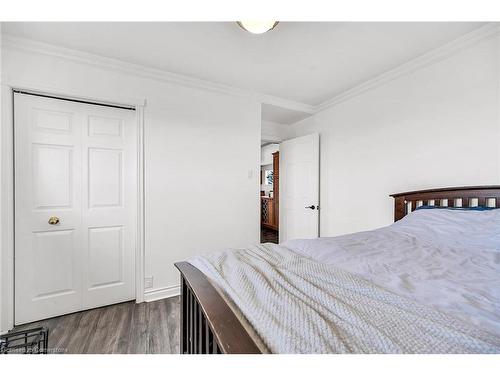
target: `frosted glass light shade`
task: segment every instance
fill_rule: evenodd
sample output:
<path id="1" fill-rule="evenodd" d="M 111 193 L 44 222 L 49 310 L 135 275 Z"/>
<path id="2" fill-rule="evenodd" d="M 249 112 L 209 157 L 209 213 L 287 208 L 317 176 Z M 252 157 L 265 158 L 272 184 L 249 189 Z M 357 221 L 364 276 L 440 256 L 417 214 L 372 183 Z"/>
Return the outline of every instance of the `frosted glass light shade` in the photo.
<path id="1" fill-rule="evenodd" d="M 278 21 L 237 21 L 238 25 L 245 30 L 251 33 L 256 34 L 262 34 L 273 29 L 278 23 Z"/>

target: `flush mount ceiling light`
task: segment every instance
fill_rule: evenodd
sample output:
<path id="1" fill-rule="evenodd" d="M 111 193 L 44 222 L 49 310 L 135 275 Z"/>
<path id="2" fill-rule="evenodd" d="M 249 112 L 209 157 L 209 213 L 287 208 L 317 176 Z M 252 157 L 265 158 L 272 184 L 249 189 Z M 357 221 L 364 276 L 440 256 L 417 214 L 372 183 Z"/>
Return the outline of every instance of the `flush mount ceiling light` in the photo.
<path id="1" fill-rule="evenodd" d="M 279 22 L 277 21 L 238 21 L 237 24 L 244 30 L 254 34 L 262 34 L 275 28 L 276 26 Z"/>

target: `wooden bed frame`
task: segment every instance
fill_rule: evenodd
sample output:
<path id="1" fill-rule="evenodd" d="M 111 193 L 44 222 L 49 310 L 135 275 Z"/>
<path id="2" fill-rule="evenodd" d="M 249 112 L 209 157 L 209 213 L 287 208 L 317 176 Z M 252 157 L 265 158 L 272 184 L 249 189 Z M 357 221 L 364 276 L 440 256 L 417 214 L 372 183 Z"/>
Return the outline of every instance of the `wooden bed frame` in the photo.
<path id="1" fill-rule="evenodd" d="M 181 280 L 180 349 L 182 354 L 256 354 L 261 352 L 258 346 L 217 290 L 203 273 L 187 262 L 180 262 L 175 264 L 181 275 Z M 394 221 L 400 220 L 406 215 L 421 205 L 429 205 L 451 207 L 463 207 L 476 206 L 500 208 L 500 186 L 472 186 L 468 187 L 457 187 L 423 190 L 399 193 L 391 195 L 394 199 Z"/>

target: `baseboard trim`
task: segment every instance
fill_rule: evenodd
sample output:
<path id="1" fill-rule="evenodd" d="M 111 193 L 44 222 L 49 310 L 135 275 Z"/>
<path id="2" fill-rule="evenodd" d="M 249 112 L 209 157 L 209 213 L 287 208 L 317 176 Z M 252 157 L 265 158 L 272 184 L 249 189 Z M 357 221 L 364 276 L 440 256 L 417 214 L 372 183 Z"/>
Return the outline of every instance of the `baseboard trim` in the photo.
<path id="1" fill-rule="evenodd" d="M 180 295 L 180 288 L 179 284 L 174 286 L 154 289 L 150 290 L 146 290 L 144 296 L 144 301 L 146 302 L 150 302 L 175 296 Z"/>

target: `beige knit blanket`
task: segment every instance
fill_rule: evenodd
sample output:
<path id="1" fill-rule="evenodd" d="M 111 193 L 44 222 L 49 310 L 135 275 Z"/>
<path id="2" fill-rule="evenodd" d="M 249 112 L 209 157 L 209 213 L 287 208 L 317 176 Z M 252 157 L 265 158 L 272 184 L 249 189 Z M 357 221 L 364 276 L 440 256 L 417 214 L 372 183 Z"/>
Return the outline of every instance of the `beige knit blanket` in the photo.
<path id="1" fill-rule="evenodd" d="M 246 249 L 230 250 L 194 258 L 190 262 L 210 278 L 234 303 L 272 353 L 500 353 L 500 338 L 432 308 L 417 303 L 388 291 L 359 277 L 330 265 L 323 264 L 301 256 L 281 246 L 270 244 L 263 244 Z"/>

